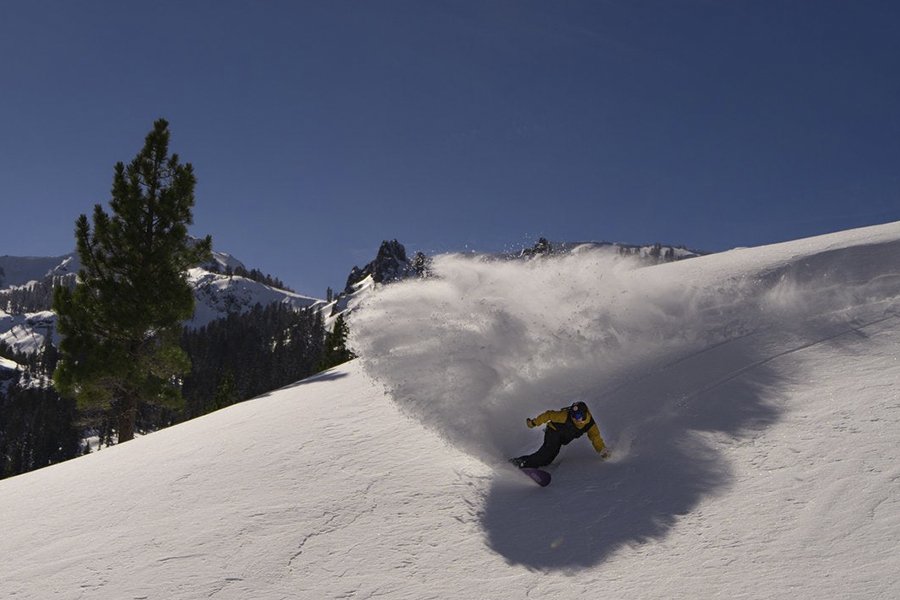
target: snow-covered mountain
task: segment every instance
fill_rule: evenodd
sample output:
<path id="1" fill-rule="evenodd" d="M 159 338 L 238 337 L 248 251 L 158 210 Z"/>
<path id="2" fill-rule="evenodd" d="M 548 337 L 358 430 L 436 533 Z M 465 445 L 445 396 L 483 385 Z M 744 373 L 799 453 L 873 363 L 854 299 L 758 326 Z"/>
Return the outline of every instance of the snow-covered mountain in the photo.
<path id="1" fill-rule="evenodd" d="M 195 313 L 188 326 L 201 327 L 216 319 L 232 314 L 248 312 L 256 303 L 264 305 L 279 302 L 302 308 L 313 306 L 324 308 L 327 303 L 323 300 L 285 290 L 233 273 L 240 270 L 247 271 L 243 263 L 226 253 L 214 252 L 209 263 L 189 271 L 189 282 L 193 286 L 196 303 Z M 0 307 L 3 289 L 31 290 L 43 286 L 49 299 L 52 279 L 67 276 L 74 277 L 81 266 L 76 253 L 60 257 L 44 258 L 0 256 L 0 265 L 6 274 L 6 288 L 0 289 Z M 55 330 L 56 314 L 48 310 L 23 311 L 10 313 L 0 308 L 0 340 L 16 351 L 30 354 L 43 346 L 48 335 L 58 342 Z"/>
<path id="2" fill-rule="evenodd" d="M 328 326 L 336 315 L 358 305 L 377 284 L 390 283 L 413 277 L 420 277 L 428 271 L 431 259 L 420 253 L 408 258 L 404 246 L 396 240 L 383 242 L 373 261 L 362 267 L 353 267 L 348 277 L 345 289 L 333 298 L 323 300 L 279 288 L 235 273 L 248 271 L 241 261 L 224 252 L 214 252 L 208 264 L 189 270 L 189 282 L 193 286 L 196 302 L 195 316 L 187 323 L 191 327 L 200 327 L 230 314 L 246 312 L 256 304 L 284 303 L 298 308 L 315 307 L 323 311 Z M 53 279 L 75 276 L 80 268 L 77 252 L 59 257 L 0 257 L 0 267 L 6 275 L 0 282 L 0 307 L 4 306 L 2 293 L 11 289 L 28 290 L 40 289 L 47 301 L 37 310 L 7 312 L 0 308 L 0 340 L 18 352 L 31 353 L 43 347 L 49 334 L 55 344 L 59 341 L 55 331 L 55 315 L 48 311 Z M 541 255 L 563 255 L 597 249 L 628 256 L 674 260 L 693 257 L 700 254 L 681 247 L 663 246 L 642 246 L 601 242 L 565 243 L 540 241 L 534 247 L 515 253 L 501 254 L 496 257 L 504 260 Z"/>
<path id="3" fill-rule="evenodd" d="M 32 257 L 0 256 L 0 289 L 16 286 L 22 286 L 34 281 L 41 281 L 51 277 L 77 273 L 80 268 L 77 255 L 75 253 L 57 257 Z"/>
<path id="4" fill-rule="evenodd" d="M 431 278 L 376 288 L 351 318 L 358 361 L 261 397 L 81 458 L 0 482 L 0 554 L 5 557 L 0 596 L 21 599 L 65 598 L 261 599 L 302 598 L 694 598 L 891 599 L 900 597 L 900 222 L 766 247 L 739 250 L 651 267 L 591 249 L 548 260 L 516 262 L 437 256 Z M 548 488 L 538 488 L 502 460 L 539 446 L 540 432 L 525 428 L 525 418 L 578 399 L 588 402 L 614 455 L 603 463 L 583 439 L 563 448 Z"/>
<path id="5" fill-rule="evenodd" d="M 672 262 L 704 255 L 709 253 L 689 249 L 684 246 L 675 246 L 658 243 L 649 245 L 638 245 L 613 242 L 565 242 L 551 241 L 542 237 L 531 247 L 525 248 L 520 251 L 505 254 L 505 258 L 519 257 L 558 256 L 588 250 L 607 250 L 622 256 L 634 257 L 656 263 L 663 262 Z"/>
<path id="6" fill-rule="evenodd" d="M 405 247 L 396 240 L 386 241 L 381 244 L 374 260 L 363 267 L 354 266 L 351 270 L 343 293 L 352 294 L 357 290 L 361 282 L 370 277 L 374 283 L 387 283 L 399 281 L 420 274 L 425 265 L 425 256 L 419 252 L 414 259 L 407 258 Z"/>
<path id="7" fill-rule="evenodd" d="M 256 303 L 264 305 L 275 303 L 288 304 L 296 308 L 321 307 L 327 303 L 323 300 L 306 296 L 261 283 L 245 277 L 235 276 L 214 272 L 201 268 L 189 270 L 188 279 L 193 288 L 196 302 L 194 318 L 188 324 L 193 327 L 200 327 L 214 320 L 231 314 L 248 312 Z"/>
<path id="8" fill-rule="evenodd" d="M 54 344 L 58 344 L 59 340 L 55 329 L 56 325 L 56 314 L 51 311 L 42 311 L 19 314 L 12 314 L 0 309 L 0 341 L 11 347 L 14 351 L 19 353 L 30 354 L 41 349 L 46 343 L 48 336 L 52 339 Z"/>

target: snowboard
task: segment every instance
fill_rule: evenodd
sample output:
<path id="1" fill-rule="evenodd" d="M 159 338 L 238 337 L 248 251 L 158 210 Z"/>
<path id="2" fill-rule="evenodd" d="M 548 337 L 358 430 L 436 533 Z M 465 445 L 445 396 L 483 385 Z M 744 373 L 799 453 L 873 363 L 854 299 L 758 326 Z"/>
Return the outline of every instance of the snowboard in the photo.
<path id="1" fill-rule="evenodd" d="M 551 483 L 551 474 L 548 472 L 541 469 L 528 467 L 521 467 L 518 469 L 529 477 L 542 487 L 545 487 Z"/>

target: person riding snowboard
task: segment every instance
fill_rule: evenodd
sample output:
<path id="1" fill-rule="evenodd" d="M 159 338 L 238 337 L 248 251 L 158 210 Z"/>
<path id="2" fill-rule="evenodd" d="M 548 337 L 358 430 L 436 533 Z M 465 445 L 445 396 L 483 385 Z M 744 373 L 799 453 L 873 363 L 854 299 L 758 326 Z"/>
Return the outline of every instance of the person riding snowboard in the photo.
<path id="1" fill-rule="evenodd" d="M 532 454 L 510 459 L 512 463 L 521 468 L 526 467 L 540 467 L 548 465 L 556 458 L 562 446 L 567 444 L 586 433 L 602 459 L 607 459 L 610 455 L 598 427 L 584 402 L 576 402 L 570 406 L 556 410 L 548 410 L 533 419 L 526 419 L 526 424 L 530 429 L 546 423 L 543 445 Z"/>

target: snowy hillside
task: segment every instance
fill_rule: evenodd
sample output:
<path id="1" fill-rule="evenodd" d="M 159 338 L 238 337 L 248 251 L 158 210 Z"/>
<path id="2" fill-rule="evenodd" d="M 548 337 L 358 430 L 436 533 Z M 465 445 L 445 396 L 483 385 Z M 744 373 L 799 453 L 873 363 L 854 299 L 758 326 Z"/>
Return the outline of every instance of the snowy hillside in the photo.
<path id="1" fill-rule="evenodd" d="M 215 251 L 208 265 L 190 270 L 188 280 L 194 291 L 196 306 L 194 317 L 188 322 L 188 326 L 197 328 L 234 313 L 245 313 L 257 304 L 285 303 L 298 308 L 314 306 L 326 308 L 326 301 L 273 287 L 246 277 L 225 274 L 228 270 L 246 269 L 242 263 L 230 255 Z M 58 336 L 55 332 L 56 316 L 52 311 L 46 310 L 32 312 L 10 313 L 2 309 L 5 305 L 0 296 L 0 341 L 11 347 L 14 351 L 29 354 L 43 347 L 47 334 L 53 336 L 53 341 L 58 344 Z M 67 255 L 62 257 L 46 258 L 0 257 L 0 264 L 4 265 L 6 287 L 32 287 L 41 282 L 47 285 L 53 277 L 77 274 L 80 267 L 76 255 Z M 47 287 L 47 298 L 51 296 L 52 289 Z"/>
<path id="2" fill-rule="evenodd" d="M 0 555 L 5 557 L 0 596 L 20 599 L 371 598 L 693 598 L 891 599 L 900 593 L 900 222 L 767 247 L 740 250 L 651 267 L 590 250 L 559 258 L 513 263 L 439 256 L 432 265 L 437 277 L 379 288 L 354 315 L 351 326 L 362 360 L 208 416 L 72 461 L 0 482 Z M 502 462 L 504 457 L 538 447 L 541 433 L 525 428 L 525 418 L 576 399 L 588 402 L 615 457 L 604 464 L 583 439 L 563 449 L 550 487 L 541 489 Z"/>
<path id="3" fill-rule="evenodd" d="M 264 306 L 273 303 L 285 303 L 300 309 L 312 306 L 321 307 L 325 305 L 325 301 L 280 289 L 243 277 L 210 272 L 204 269 L 196 268 L 189 271 L 188 280 L 193 289 L 196 302 L 194 316 L 188 325 L 192 327 L 201 327 L 216 319 L 235 313 L 245 313 L 258 303 Z"/>
<path id="4" fill-rule="evenodd" d="M 8 313 L 0 308 L 0 342 L 4 343 L 17 352 L 30 354 L 41 349 L 46 342 L 47 335 L 54 336 L 54 342 L 58 343 L 58 336 L 55 331 L 56 319 L 56 314 L 51 311 L 42 311 L 17 315 Z"/>
<path id="5" fill-rule="evenodd" d="M 50 276 L 77 273 L 79 267 L 76 253 L 57 257 L 28 257 L 0 256 L 0 269 L 3 273 L 3 277 L 0 277 L 0 289 L 13 286 L 21 286 L 33 281 L 39 281 Z"/>
<path id="6" fill-rule="evenodd" d="M 18 364 L 11 360 L 0 357 L 0 382 L 1 382 L 14 376 L 19 371 L 20 367 Z"/>

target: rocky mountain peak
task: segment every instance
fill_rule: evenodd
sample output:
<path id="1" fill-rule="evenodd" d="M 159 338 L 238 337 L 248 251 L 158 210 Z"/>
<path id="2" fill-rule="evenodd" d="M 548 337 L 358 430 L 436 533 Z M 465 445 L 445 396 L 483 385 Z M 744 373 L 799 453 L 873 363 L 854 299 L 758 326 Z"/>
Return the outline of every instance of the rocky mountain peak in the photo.
<path id="1" fill-rule="evenodd" d="M 354 266 L 348 278 L 344 292 L 351 293 L 355 285 L 362 281 L 370 275 L 375 283 L 387 283 L 420 274 L 420 266 L 424 264 L 424 255 L 418 252 L 413 260 L 408 259 L 405 247 L 395 239 L 390 241 L 383 241 L 374 260 L 363 267 Z"/>

